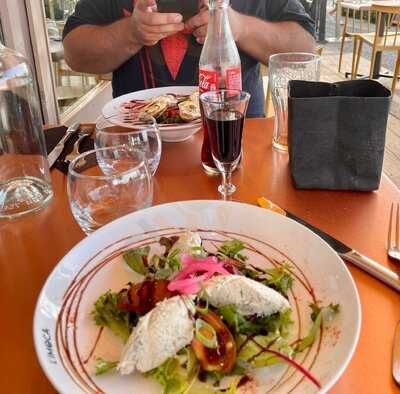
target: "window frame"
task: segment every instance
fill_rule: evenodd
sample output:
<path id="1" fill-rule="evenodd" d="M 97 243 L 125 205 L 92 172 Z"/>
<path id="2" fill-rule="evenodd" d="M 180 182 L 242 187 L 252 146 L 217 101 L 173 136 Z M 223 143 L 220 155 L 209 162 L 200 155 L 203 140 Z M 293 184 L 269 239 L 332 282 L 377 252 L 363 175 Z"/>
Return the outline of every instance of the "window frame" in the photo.
<path id="1" fill-rule="evenodd" d="M 94 121 L 89 117 L 111 97 L 111 83 L 102 81 L 100 77 L 96 86 L 70 106 L 64 114 L 60 115 L 57 99 L 57 93 L 53 66 L 50 52 L 44 4 L 44 0 L 0 0 L 0 18 L 3 30 L 5 45 L 16 50 L 21 53 L 27 58 L 32 70 L 40 100 L 43 120 L 43 124 L 70 124 L 73 120 Z"/>

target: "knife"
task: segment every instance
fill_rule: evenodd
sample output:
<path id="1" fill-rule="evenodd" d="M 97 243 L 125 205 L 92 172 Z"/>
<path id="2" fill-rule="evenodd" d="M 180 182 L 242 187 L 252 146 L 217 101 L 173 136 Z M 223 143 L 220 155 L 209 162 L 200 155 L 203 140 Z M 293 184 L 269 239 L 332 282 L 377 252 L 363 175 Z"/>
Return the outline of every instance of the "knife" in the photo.
<path id="1" fill-rule="evenodd" d="M 336 251 L 341 258 L 351 263 L 375 277 L 399 292 L 400 292 L 400 276 L 394 272 L 380 264 L 356 251 L 328 234 L 303 220 L 291 213 L 286 211 L 264 198 L 259 198 L 257 201 L 259 206 L 279 213 L 303 225 L 312 231 L 321 238 Z"/>
<path id="2" fill-rule="evenodd" d="M 77 132 L 80 128 L 80 123 L 74 123 L 68 128 L 66 132 L 62 138 L 48 156 L 48 161 L 50 169 L 54 164 L 62 152 L 64 148 L 65 144 L 73 134 Z"/>
<path id="3" fill-rule="evenodd" d="M 393 377 L 398 385 L 400 385 L 400 322 L 399 322 L 396 327 L 393 345 L 392 362 L 392 373 Z"/>

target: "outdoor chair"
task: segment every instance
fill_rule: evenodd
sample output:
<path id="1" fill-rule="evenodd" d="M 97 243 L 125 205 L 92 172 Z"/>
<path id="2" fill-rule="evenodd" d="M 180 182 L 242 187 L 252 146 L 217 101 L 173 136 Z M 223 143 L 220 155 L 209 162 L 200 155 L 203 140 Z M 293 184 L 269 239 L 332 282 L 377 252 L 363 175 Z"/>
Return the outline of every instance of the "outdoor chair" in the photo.
<path id="1" fill-rule="evenodd" d="M 355 57 L 357 50 L 358 43 L 357 39 L 359 34 L 368 34 L 373 36 L 373 25 L 371 22 L 371 13 L 370 6 L 365 4 L 361 1 L 349 1 L 347 2 L 341 2 L 341 9 L 345 10 L 345 18 L 340 47 L 339 58 L 338 71 L 341 72 L 344 48 L 346 39 L 351 38 L 353 42 L 353 60 L 351 69 L 351 73 L 353 74 L 355 65 Z"/>
<path id="2" fill-rule="evenodd" d="M 398 79 L 400 75 L 400 6 L 378 5 L 373 4 L 371 8 L 371 11 L 376 13 L 376 26 L 374 34 L 358 34 L 357 39 L 359 42 L 356 56 L 353 56 L 354 69 L 352 73 L 352 78 L 355 79 L 358 71 L 363 45 L 366 44 L 372 48 L 372 53 L 370 61 L 370 72 L 369 77 L 372 79 L 374 75 L 374 68 L 377 55 L 378 52 L 394 51 L 397 52 L 397 60 L 395 65 L 391 89 L 393 94 L 395 91 Z"/>

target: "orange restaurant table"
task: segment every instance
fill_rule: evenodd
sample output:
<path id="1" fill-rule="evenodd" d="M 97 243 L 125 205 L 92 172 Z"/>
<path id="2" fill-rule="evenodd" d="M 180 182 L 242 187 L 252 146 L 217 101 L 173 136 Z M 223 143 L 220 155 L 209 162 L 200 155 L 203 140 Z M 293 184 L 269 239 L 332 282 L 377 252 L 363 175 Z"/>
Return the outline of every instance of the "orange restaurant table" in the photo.
<path id="1" fill-rule="evenodd" d="M 52 175 L 55 198 L 49 206 L 39 213 L 14 221 L 0 222 L 0 304 L 1 308 L 0 343 L 1 393 L 54 393 L 54 390 L 42 371 L 36 358 L 32 337 L 32 323 L 34 308 L 40 290 L 49 274 L 57 263 L 84 235 L 72 217 L 66 196 L 66 177 L 57 170 L 53 170 Z M 288 168 L 288 155 L 271 150 L 272 119 L 247 120 L 244 141 L 244 158 L 242 166 L 234 175 L 234 181 L 239 187 L 234 196 L 236 200 L 253 204 L 258 196 L 265 196 L 289 211 L 322 229 L 368 256 L 395 270 L 400 268 L 387 259 L 385 245 L 390 205 L 392 201 L 400 202 L 400 191 L 383 175 L 380 191 L 368 193 L 313 191 L 302 191 L 293 189 Z M 349 265 L 358 287 L 362 305 L 362 327 L 360 340 L 351 363 L 331 392 L 344 394 L 353 393 L 394 393 L 399 391 L 391 376 L 391 351 L 394 328 L 400 318 L 399 297 L 397 293 L 361 271 Z M 198 133 L 194 138 L 184 143 L 164 144 L 161 164 L 155 179 L 155 204 L 192 199 L 218 199 L 217 186 L 219 178 L 206 176 L 200 166 L 200 151 L 202 135 Z"/>

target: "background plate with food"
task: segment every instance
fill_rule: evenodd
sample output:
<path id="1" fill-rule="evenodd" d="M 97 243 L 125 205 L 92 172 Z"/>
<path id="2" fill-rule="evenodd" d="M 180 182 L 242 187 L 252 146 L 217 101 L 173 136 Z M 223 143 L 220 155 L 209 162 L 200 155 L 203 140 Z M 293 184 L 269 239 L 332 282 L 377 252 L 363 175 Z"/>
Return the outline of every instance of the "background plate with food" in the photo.
<path id="1" fill-rule="evenodd" d="M 134 126 L 140 119 L 143 114 L 147 114 L 156 118 L 161 135 L 162 140 L 168 142 L 177 142 L 187 140 L 201 128 L 201 118 L 198 97 L 198 88 L 193 86 L 171 86 L 144 90 L 130 93 L 116 98 L 105 105 L 102 111 L 104 118 L 110 122 L 125 127 Z"/>
<path id="2" fill-rule="evenodd" d="M 219 385 L 231 387 L 229 393 L 307 393 L 326 392 L 342 374 L 350 360 L 359 337 L 361 316 L 359 298 L 353 279 L 341 259 L 324 241 L 303 226 L 281 215 L 245 204 L 219 201 L 188 201 L 156 206 L 124 217 L 100 229 L 77 245 L 57 266 L 47 281 L 38 300 L 34 323 L 34 337 L 36 349 L 42 367 L 59 392 L 152 393 L 221 393 Z M 216 358 L 229 354 L 234 355 L 214 364 Z M 229 345 L 230 352 L 220 352 L 222 344 Z"/>

